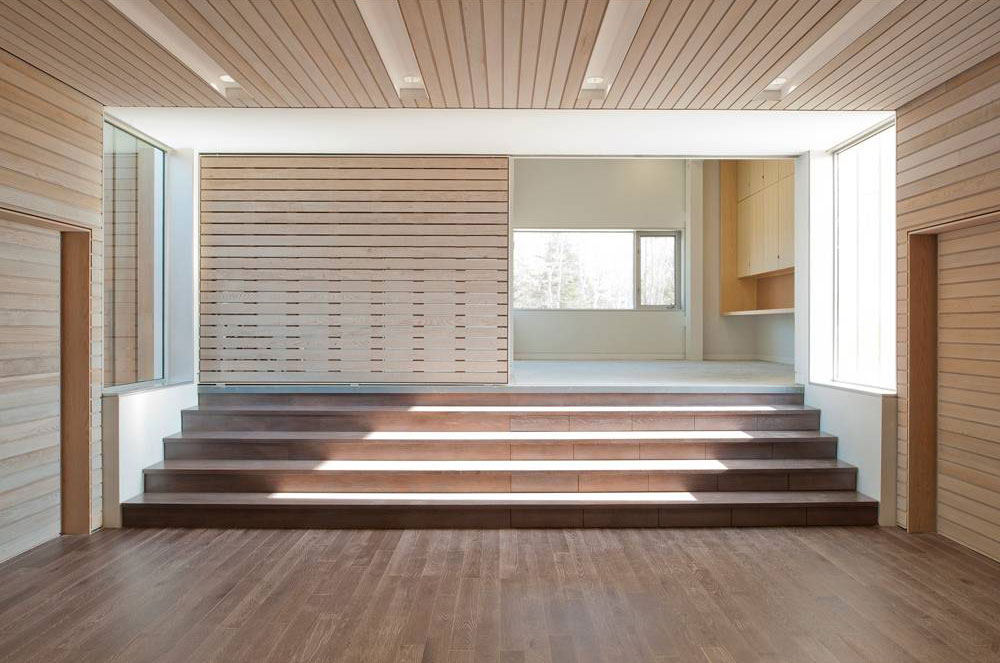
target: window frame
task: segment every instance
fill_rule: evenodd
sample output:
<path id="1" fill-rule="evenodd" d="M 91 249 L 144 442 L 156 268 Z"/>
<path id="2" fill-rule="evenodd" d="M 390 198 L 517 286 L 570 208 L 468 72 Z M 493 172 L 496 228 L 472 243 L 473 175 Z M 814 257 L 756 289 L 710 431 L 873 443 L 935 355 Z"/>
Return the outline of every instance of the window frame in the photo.
<path id="1" fill-rule="evenodd" d="M 154 348 L 159 345 L 154 362 L 154 377 L 119 383 L 109 382 L 106 372 L 102 380 L 102 393 L 119 393 L 138 388 L 147 388 L 151 385 L 164 384 L 168 378 L 168 302 L 167 265 L 168 255 L 167 170 L 168 158 L 171 148 L 139 131 L 106 116 L 103 120 L 102 131 L 109 127 L 114 132 L 119 132 L 147 145 L 155 151 L 153 164 L 154 182 L 152 194 L 156 211 L 154 213 L 156 231 L 152 233 L 153 244 L 152 249 L 154 268 L 154 287 L 150 290 L 157 304 L 153 306 L 154 327 Z M 105 186 L 102 190 L 102 216 L 105 222 L 102 231 L 102 240 L 109 224 L 113 225 L 114 221 L 104 217 L 107 201 L 108 190 Z M 103 328 L 101 342 L 107 345 L 106 327 Z M 102 158 L 108 148 L 105 144 L 102 149 Z"/>
<path id="2" fill-rule="evenodd" d="M 634 250 L 634 293 L 633 310 L 682 310 L 682 269 L 681 230 L 648 231 L 644 230 L 634 230 L 633 234 Z M 641 275 L 641 240 L 645 237 L 674 237 L 674 284 L 675 292 L 673 304 L 642 304 L 641 295 L 642 286 Z"/>
<path id="3" fill-rule="evenodd" d="M 515 311 L 561 311 L 610 312 L 661 311 L 683 311 L 683 250 L 682 245 L 683 231 L 679 229 L 661 230 L 651 230 L 604 228 L 511 228 L 511 261 L 510 284 L 511 309 Z M 628 233 L 632 235 L 633 275 L 633 305 L 628 308 L 549 308 L 519 307 L 514 305 L 514 281 L 516 277 L 513 266 L 514 238 L 515 233 L 542 233 Z M 675 300 L 673 305 L 641 305 L 641 237 L 674 237 L 675 260 L 674 265 L 675 291 Z"/>
<path id="4" fill-rule="evenodd" d="M 897 388 L 895 373 L 896 353 L 892 354 L 892 369 L 888 371 L 891 383 L 879 384 L 879 377 L 871 382 L 852 380 L 842 374 L 841 367 L 840 319 L 841 315 L 841 285 L 840 281 L 841 261 L 841 223 L 840 194 L 841 182 L 840 163 L 843 153 L 890 130 L 895 136 L 896 122 L 892 120 L 876 126 L 854 138 L 833 148 L 828 152 L 832 158 L 832 212 L 831 216 L 832 254 L 830 263 L 831 275 L 831 322 L 829 378 L 831 383 L 853 387 L 894 392 Z M 894 253 L 891 262 L 894 267 L 898 259 L 897 245 L 893 242 Z M 894 347 L 898 325 L 893 325 L 892 342 Z M 894 280 L 891 289 L 894 294 L 898 286 L 898 280 Z M 895 213 L 891 217 L 895 236 Z M 892 188 L 892 200 L 895 204 L 895 188 Z M 891 301 L 895 302 L 895 297 L 890 297 Z M 886 367 L 881 365 L 880 370 Z"/>

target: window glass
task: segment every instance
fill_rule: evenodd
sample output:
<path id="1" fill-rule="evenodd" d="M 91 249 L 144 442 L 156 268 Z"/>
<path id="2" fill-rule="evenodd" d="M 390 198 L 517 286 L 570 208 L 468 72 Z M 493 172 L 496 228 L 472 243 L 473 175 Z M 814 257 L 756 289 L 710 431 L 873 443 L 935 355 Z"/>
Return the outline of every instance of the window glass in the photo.
<path id="1" fill-rule="evenodd" d="M 163 378 L 163 195 L 164 151 L 110 124 L 105 124 L 103 213 L 104 219 L 104 382 L 106 387 Z"/>
<path id="2" fill-rule="evenodd" d="M 896 267 L 895 222 L 895 134 L 890 128 L 845 149 L 835 154 L 835 213 L 834 224 L 835 246 L 834 273 L 834 380 L 889 389 L 895 386 L 895 275 Z"/>
<path id="3" fill-rule="evenodd" d="M 633 232 L 543 232 L 515 232 L 514 241 L 514 306 L 518 308 L 545 309 L 628 309 L 633 307 Z"/>
<path id="4" fill-rule="evenodd" d="M 676 247 L 677 235 L 639 235 L 640 281 L 640 306 L 676 306 Z"/>

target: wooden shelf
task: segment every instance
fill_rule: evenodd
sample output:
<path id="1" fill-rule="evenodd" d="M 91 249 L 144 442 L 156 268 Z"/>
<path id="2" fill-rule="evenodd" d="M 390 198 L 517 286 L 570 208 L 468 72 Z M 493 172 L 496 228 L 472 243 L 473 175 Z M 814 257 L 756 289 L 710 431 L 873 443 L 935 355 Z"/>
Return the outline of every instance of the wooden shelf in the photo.
<path id="1" fill-rule="evenodd" d="M 763 315 L 782 314 L 793 313 L 795 308 L 776 308 L 774 309 L 761 309 L 725 312 L 721 314 L 724 316 L 750 316 Z"/>

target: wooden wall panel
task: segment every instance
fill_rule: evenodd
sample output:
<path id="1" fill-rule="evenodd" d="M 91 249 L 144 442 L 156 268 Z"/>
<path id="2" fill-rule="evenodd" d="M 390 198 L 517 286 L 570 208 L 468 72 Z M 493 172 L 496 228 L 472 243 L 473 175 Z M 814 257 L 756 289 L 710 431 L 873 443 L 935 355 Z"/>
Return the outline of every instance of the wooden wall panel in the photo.
<path id="1" fill-rule="evenodd" d="M 90 346 L 91 380 L 89 437 L 91 462 L 91 526 L 96 529 L 101 524 L 101 449 L 100 408 L 103 385 L 103 360 L 102 356 L 103 246 L 101 206 L 102 171 L 102 109 L 100 104 L 0 49 L 0 211 L 52 220 L 89 233 L 91 240 L 91 317 Z"/>
<path id="2" fill-rule="evenodd" d="M 508 172 L 506 158 L 478 157 L 272 156 L 204 155 L 201 164 L 201 327 L 200 380 L 205 383 L 370 382 L 433 382 L 506 383 L 507 377 Z"/>
<path id="3" fill-rule="evenodd" d="M 1000 221 L 938 235 L 938 347 L 937 496 L 937 531 L 1000 561 Z"/>
<path id="4" fill-rule="evenodd" d="M 13 556 L 59 534 L 61 525 L 60 502 L 60 239 L 59 231 L 0 220 L 0 560 Z"/>
<path id="5" fill-rule="evenodd" d="M 897 113 L 898 357 L 899 426 L 898 437 L 898 487 L 897 518 L 900 525 L 907 525 L 908 433 L 910 414 L 908 406 L 909 318 L 907 307 L 908 233 L 960 219 L 984 215 L 1000 209 L 1000 56 L 994 56 L 907 103 Z"/>

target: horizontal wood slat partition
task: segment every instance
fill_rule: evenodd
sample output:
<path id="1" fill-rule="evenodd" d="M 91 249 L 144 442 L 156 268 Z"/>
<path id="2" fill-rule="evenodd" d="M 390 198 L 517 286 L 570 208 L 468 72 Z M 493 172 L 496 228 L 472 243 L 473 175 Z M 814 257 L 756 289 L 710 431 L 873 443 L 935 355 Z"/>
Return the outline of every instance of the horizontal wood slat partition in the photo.
<path id="1" fill-rule="evenodd" d="M 995 55 L 901 107 L 897 113 L 897 148 L 898 366 L 898 409 L 897 518 L 901 525 L 908 525 L 910 492 L 909 469 L 909 445 L 912 435 L 909 402 L 910 383 L 909 364 L 922 358 L 910 355 L 912 311 L 906 309 L 909 271 L 908 234 L 957 220 L 984 215 L 1000 209 L 1000 105 L 996 98 L 1000 85 L 1000 55 Z M 956 268 L 942 274 L 939 286 L 943 296 L 957 287 L 950 279 L 966 268 Z M 958 330 L 948 328 L 952 313 L 942 310 L 939 331 L 942 341 L 950 337 Z M 997 320 L 969 334 L 996 334 Z M 986 288 L 986 281 L 966 283 L 960 286 L 971 290 Z M 946 366 L 957 359 L 942 358 L 942 366 Z"/>
<path id="2" fill-rule="evenodd" d="M 507 274 L 508 267 L 507 158 L 497 157 L 349 156 L 276 156 L 212 155 L 201 159 L 201 381 L 207 383 L 419 382 L 505 383 L 507 379 Z"/>

